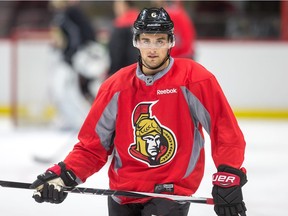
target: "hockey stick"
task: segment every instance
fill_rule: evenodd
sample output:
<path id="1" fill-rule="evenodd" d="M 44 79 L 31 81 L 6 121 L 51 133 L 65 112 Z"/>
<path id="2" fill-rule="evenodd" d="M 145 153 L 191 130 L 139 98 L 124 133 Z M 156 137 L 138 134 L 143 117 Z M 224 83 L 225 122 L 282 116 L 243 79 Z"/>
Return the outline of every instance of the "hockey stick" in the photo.
<path id="1" fill-rule="evenodd" d="M 148 193 L 144 192 L 126 191 L 117 190 L 101 189 L 94 188 L 74 187 L 75 188 L 67 187 L 62 188 L 65 192 L 83 194 L 97 195 L 114 196 L 121 196 L 139 198 L 146 198 L 150 197 L 159 198 L 163 198 L 168 199 L 179 202 L 188 202 L 192 203 L 209 204 L 214 204 L 212 198 L 196 197 L 190 196 L 186 196 L 172 195 L 166 194 Z M 11 188 L 26 189 L 30 189 L 31 183 L 18 182 L 6 181 L 0 180 L 0 186 L 5 187 Z"/>

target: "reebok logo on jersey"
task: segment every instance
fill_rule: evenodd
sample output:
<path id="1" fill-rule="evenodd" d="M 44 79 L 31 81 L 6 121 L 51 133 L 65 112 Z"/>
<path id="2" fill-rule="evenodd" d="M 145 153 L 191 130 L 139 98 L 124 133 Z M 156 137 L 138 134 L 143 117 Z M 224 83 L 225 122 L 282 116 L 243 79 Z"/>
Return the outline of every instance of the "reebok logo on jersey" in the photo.
<path id="1" fill-rule="evenodd" d="M 173 94 L 177 93 L 177 89 L 175 88 L 171 89 L 159 90 L 157 90 L 157 95 L 168 94 Z"/>

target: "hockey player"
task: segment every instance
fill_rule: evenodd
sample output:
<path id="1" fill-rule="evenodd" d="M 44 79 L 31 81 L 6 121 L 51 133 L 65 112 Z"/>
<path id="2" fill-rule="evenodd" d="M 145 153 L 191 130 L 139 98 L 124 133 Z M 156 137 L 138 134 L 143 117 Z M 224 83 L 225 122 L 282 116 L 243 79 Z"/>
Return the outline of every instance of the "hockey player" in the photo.
<path id="1" fill-rule="evenodd" d="M 109 53 L 111 61 L 110 67 L 108 72 L 108 76 L 110 76 L 123 67 L 127 66 L 133 63 L 137 62 L 138 53 L 136 48 L 133 47 L 132 40 L 133 34 L 131 28 L 133 27 L 134 21 L 137 17 L 139 13 L 138 9 L 135 5 L 135 1 L 121 0 L 113 0 L 113 10 L 115 15 L 115 19 L 113 23 L 113 31 L 111 32 L 110 39 L 108 45 Z"/>
<path id="2" fill-rule="evenodd" d="M 195 59 L 196 55 L 195 50 L 196 35 L 197 37 L 195 26 L 193 21 L 185 10 L 183 3 L 185 2 L 177 0 L 151 0 L 151 5 L 158 7 L 163 7 L 168 13 L 174 24 L 175 45 L 171 51 L 171 56 L 177 58 L 190 58 Z"/>
<path id="3" fill-rule="evenodd" d="M 90 111 L 79 133 L 79 142 L 63 161 L 49 169 L 43 174 L 38 176 L 32 186 L 36 190 L 33 196 L 37 202 L 61 203 L 68 195 L 60 188 L 64 186 L 76 186 L 101 169 L 107 161 L 108 156 L 112 154 L 113 159 L 109 169 L 109 183 L 111 189 L 121 190 L 164 193 L 180 195 L 191 195 L 195 193 L 202 179 L 204 170 L 204 139 L 202 128 L 206 130 L 211 137 L 212 156 L 217 169 L 212 179 L 213 185 L 212 194 L 215 204 L 214 210 L 218 216 L 245 216 L 246 209 L 242 195 L 242 187 L 247 181 L 245 169 L 241 168 L 244 158 L 245 142 L 241 131 L 230 107 L 215 77 L 201 65 L 190 59 L 173 59 L 169 54 L 175 42 L 173 31 L 173 23 L 168 14 L 163 8 L 142 9 L 134 24 L 134 34 L 133 43 L 135 47 L 139 49 L 139 62 L 121 69 L 102 84 Z M 108 197 L 109 216 L 151 215 L 186 216 L 189 210 L 189 203 L 179 203 L 157 198 L 131 198 L 120 196 Z"/>
<path id="4" fill-rule="evenodd" d="M 89 19 L 81 9 L 80 1 L 64 0 L 51 0 L 50 5 L 53 10 L 53 18 L 51 24 L 51 32 L 53 48 L 51 54 L 51 77 L 50 88 L 52 99 L 57 109 L 58 113 L 55 123 L 61 129 L 76 131 L 80 128 L 90 108 L 100 84 L 106 76 L 110 64 L 107 50 L 96 41 L 94 29 Z"/>

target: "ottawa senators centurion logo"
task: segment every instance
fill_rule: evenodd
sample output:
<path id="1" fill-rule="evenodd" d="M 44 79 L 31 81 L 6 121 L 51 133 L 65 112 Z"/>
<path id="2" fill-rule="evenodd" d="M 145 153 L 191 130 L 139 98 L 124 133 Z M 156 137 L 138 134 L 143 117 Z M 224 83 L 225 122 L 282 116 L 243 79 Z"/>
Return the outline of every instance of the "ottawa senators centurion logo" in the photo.
<path id="1" fill-rule="evenodd" d="M 146 164 L 150 167 L 154 167 L 163 165 L 169 162 L 174 157 L 176 150 L 177 146 L 175 136 L 171 130 L 160 124 L 156 117 L 152 115 L 151 107 L 158 101 L 155 102 L 147 102 L 139 103 L 135 108 L 132 114 L 132 122 L 134 129 L 134 139 L 135 143 L 132 143 L 129 148 L 129 152 L 132 157 Z"/>

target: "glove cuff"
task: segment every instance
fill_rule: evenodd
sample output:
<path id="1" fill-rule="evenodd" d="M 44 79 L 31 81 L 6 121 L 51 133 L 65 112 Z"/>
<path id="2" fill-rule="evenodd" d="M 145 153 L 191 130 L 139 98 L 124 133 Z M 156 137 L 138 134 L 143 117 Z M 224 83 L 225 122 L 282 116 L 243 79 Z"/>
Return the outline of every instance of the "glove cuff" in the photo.
<path id="1" fill-rule="evenodd" d="M 234 176 L 237 180 L 239 177 L 239 181 L 240 181 L 238 185 L 242 186 L 246 184 L 247 182 L 246 169 L 244 167 L 239 169 L 237 169 L 233 167 L 225 165 L 220 165 L 217 170 L 218 170 L 218 173 L 220 173 L 224 172 L 227 176 L 228 179 L 228 176 L 232 176 L 230 178 L 232 179 Z M 213 181 L 214 179 L 214 177 L 215 173 L 213 176 Z M 235 181 L 238 182 L 238 180 Z M 233 186 L 232 184 L 231 186 Z"/>
<path id="2" fill-rule="evenodd" d="M 67 170 L 64 162 L 59 162 L 61 163 L 56 164 L 52 167 L 47 170 L 47 172 L 52 172 L 54 173 L 62 179 L 65 185 L 65 186 L 69 186 L 73 187 L 79 184 L 77 183 L 76 179 L 77 179 L 76 175 L 70 170 Z"/>

